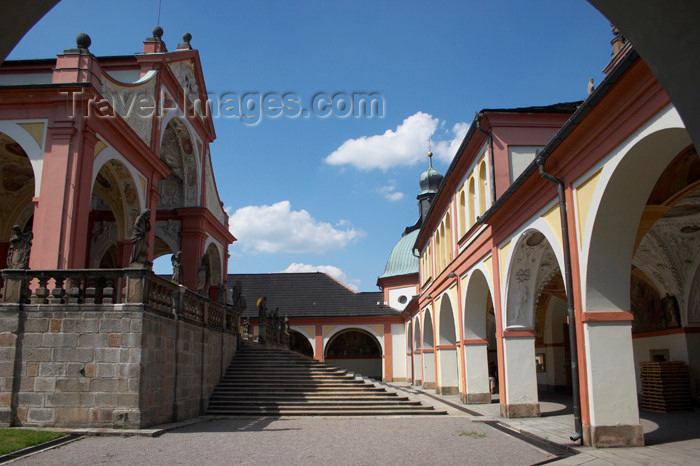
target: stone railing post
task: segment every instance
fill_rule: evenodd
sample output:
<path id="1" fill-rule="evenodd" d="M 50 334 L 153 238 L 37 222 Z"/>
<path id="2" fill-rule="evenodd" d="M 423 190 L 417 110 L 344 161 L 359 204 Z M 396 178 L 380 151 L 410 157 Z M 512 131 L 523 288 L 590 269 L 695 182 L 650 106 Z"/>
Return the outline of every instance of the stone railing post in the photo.
<path id="1" fill-rule="evenodd" d="M 4 286 L 2 299 L 4 303 L 20 303 L 25 293 L 25 289 L 27 286 L 25 272 L 24 270 L 3 270 Z"/>

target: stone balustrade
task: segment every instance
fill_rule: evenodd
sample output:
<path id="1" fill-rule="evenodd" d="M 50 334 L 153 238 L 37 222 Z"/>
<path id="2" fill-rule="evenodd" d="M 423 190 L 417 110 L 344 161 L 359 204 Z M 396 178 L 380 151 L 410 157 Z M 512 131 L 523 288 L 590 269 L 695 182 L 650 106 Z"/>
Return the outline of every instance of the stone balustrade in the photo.
<path id="1" fill-rule="evenodd" d="M 8 269 L 2 271 L 2 292 L 0 302 L 10 304 L 57 305 L 97 305 L 136 304 L 147 305 L 150 310 L 163 315 L 176 316 L 180 319 L 211 328 L 238 333 L 240 312 L 209 299 L 184 287 L 159 276 L 147 269 L 128 268 L 123 269 L 19 270 Z"/>

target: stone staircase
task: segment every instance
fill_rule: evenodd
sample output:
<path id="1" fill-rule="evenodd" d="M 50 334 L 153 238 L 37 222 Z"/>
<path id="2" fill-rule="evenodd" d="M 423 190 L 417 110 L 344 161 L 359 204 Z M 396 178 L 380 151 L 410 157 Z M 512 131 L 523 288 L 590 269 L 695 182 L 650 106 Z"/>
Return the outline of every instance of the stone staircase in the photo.
<path id="1" fill-rule="evenodd" d="M 395 415 L 416 415 L 447 414 L 433 408 L 355 377 L 345 370 L 328 366 L 295 352 L 271 349 L 253 342 L 244 341 L 210 398 L 206 415 L 275 416 L 279 415 L 300 416 Z"/>

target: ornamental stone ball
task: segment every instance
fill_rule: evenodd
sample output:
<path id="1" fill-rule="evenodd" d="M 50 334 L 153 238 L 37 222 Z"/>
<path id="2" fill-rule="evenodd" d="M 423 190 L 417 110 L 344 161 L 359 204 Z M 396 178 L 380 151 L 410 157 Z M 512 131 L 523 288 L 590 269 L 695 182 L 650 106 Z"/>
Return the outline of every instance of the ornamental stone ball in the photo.
<path id="1" fill-rule="evenodd" d="M 76 36 L 76 42 L 78 49 L 83 49 L 87 50 L 91 44 L 91 39 L 88 34 L 84 33 L 81 33 Z"/>
<path id="2" fill-rule="evenodd" d="M 152 29 L 153 37 L 160 40 L 163 35 L 164 31 L 163 30 L 160 26 L 157 26 Z"/>
<path id="3" fill-rule="evenodd" d="M 192 37 L 192 36 L 189 32 L 185 32 L 182 37 L 183 38 L 183 42 L 189 43 L 191 41 Z"/>

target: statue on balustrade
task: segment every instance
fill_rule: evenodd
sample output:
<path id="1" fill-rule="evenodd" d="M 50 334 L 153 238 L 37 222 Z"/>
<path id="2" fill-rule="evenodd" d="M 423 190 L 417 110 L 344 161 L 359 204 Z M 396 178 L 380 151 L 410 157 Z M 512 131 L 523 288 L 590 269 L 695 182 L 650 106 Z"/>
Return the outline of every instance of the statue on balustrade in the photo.
<path id="1" fill-rule="evenodd" d="M 172 265 L 173 269 L 173 274 L 171 280 L 172 281 L 178 284 L 183 284 L 183 267 L 181 262 L 182 252 L 181 250 L 173 254 L 171 258 Z"/>
<path id="2" fill-rule="evenodd" d="M 277 307 L 274 312 L 272 316 L 273 328 L 278 331 L 280 327 L 279 308 Z"/>
<path id="3" fill-rule="evenodd" d="M 250 321 L 248 317 L 246 317 L 243 322 L 243 326 L 244 334 L 250 335 Z"/>
<path id="4" fill-rule="evenodd" d="M 247 306 L 245 298 L 242 294 L 242 286 L 240 281 L 236 281 L 232 289 L 231 296 L 231 300 L 230 304 L 235 312 L 243 312 Z"/>
<path id="5" fill-rule="evenodd" d="M 210 267 L 209 256 L 206 252 L 199 260 L 197 269 L 197 273 L 196 292 L 200 294 L 208 297 L 210 284 Z"/>
<path id="6" fill-rule="evenodd" d="M 260 326 L 264 326 L 266 322 L 267 318 L 267 307 L 266 302 L 267 298 L 263 296 L 263 298 L 258 299 L 257 305 L 258 309 L 258 325 Z"/>
<path id="7" fill-rule="evenodd" d="M 132 235 L 130 238 L 132 244 L 132 248 L 130 262 L 130 267 L 135 268 L 146 268 L 149 264 L 148 259 L 149 247 L 147 235 L 151 228 L 150 221 L 151 212 L 150 209 L 145 209 L 137 218 L 134 225 Z"/>
<path id="8" fill-rule="evenodd" d="M 7 257 L 7 267 L 10 269 L 25 269 L 29 268 L 29 259 L 33 236 L 32 232 L 23 233 L 21 229 L 18 225 L 12 226 L 12 233 L 10 239 L 10 246 Z"/>
<path id="9" fill-rule="evenodd" d="M 285 334 L 289 334 L 289 319 L 288 315 L 285 315 L 283 321 L 283 330 Z"/>

